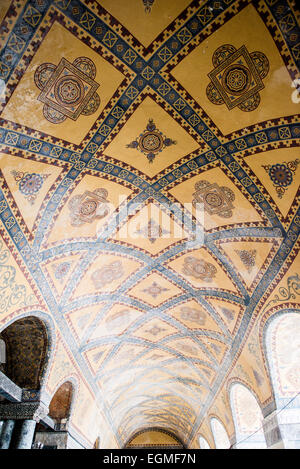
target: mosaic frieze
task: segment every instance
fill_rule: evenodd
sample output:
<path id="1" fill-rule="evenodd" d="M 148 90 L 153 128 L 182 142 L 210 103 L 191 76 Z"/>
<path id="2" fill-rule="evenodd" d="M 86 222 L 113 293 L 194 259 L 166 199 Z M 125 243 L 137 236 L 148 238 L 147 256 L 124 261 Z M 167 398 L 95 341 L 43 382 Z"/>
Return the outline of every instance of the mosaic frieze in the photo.
<path id="1" fill-rule="evenodd" d="M 204 205 L 204 209 L 211 215 L 217 215 L 224 218 L 228 218 L 232 217 L 234 206 L 232 202 L 236 199 L 233 191 L 227 187 L 223 186 L 221 187 L 216 183 L 211 184 L 207 181 L 203 180 L 204 181 L 199 181 L 194 185 L 195 191 L 193 194 L 193 198 L 192 202 L 194 206 L 199 203 Z"/>
<path id="2" fill-rule="evenodd" d="M 150 163 L 154 162 L 155 157 L 167 147 L 169 147 L 177 142 L 169 138 L 164 136 L 162 132 L 158 130 L 153 120 L 150 118 L 145 130 L 133 141 L 127 145 L 127 148 L 132 148 L 136 149 L 145 155 Z"/>
<path id="3" fill-rule="evenodd" d="M 59 124 L 65 121 L 68 117 L 73 120 L 77 120 L 80 114 L 87 116 L 96 112 L 100 104 L 100 97 L 96 91 L 100 85 L 94 81 L 96 74 L 96 67 L 92 60 L 86 57 L 77 57 L 72 64 L 67 59 L 63 58 L 57 66 L 50 63 L 43 63 L 36 69 L 34 77 L 36 85 L 41 91 L 37 99 L 44 103 L 43 112 L 45 118 L 52 123 Z"/>
<path id="4" fill-rule="evenodd" d="M 260 98 L 259 91 L 264 88 L 263 79 L 267 76 L 269 69 L 269 62 L 266 56 L 262 52 L 256 51 L 249 54 L 245 45 L 237 49 L 232 45 L 226 44 L 219 47 L 214 53 L 212 59 L 214 68 L 208 75 L 211 80 L 207 87 L 206 93 L 208 98 L 213 104 L 220 105 L 225 103 L 228 109 L 230 110 L 237 106 L 240 110 L 249 112 L 255 110 L 258 106 L 260 102 Z"/>

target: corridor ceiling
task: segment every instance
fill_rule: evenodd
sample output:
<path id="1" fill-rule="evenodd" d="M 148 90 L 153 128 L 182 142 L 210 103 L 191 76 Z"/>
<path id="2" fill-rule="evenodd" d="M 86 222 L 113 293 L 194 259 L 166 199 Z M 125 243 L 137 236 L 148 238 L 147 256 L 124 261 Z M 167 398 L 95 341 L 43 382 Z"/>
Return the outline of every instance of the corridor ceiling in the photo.
<path id="1" fill-rule="evenodd" d="M 21 310 L 38 310 L 51 315 L 69 357 L 56 373 L 61 374 L 72 365 L 79 371 L 109 423 L 121 447 L 138 430 L 159 427 L 174 432 L 186 445 L 193 446 L 207 414 L 219 416 L 231 433 L 232 422 L 223 387 L 229 378 L 240 377 L 265 403 L 272 395 L 258 323 L 268 308 L 290 298 L 280 287 L 290 294 L 287 278 L 297 278 L 297 238 L 300 225 L 299 202 L 299 105 L 297 64 L 300 58 L 300 35 L 293 3 L 282 0 L 193 0 L 35 0 L 1 1 L 0 108 L 0 180 L 1 256 L 8 248 L 16 277 L 1 320 Z M 204 210 L 196 211 L 197 202 Z"/>

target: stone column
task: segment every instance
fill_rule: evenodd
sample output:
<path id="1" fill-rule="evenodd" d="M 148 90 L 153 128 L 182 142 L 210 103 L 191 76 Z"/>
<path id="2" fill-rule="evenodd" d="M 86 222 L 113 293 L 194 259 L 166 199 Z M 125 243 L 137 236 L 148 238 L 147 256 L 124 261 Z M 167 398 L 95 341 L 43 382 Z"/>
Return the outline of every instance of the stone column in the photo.
<path id="1" fill-rule="evenodd" d="M 270 414 L 266 416 L 262 422 L 266 442 L 268 449 L 282 449 L 285 447 L 283 442 L 281 433 L 277 418 L 277 411 L 275 410 Z"/>
<path id="2" fill-rule="evenodd" d="M 31 420 L 27 419 L 29 420 L 24 420 L 22 423 L 21 430 L 16 442 L 16 449 L 31 449 L 31 448 L 33 441 L 36 424 L 36 420 Z"/>
<path id="3" fill-rule="evenodd" d="M 6 419 L 8 420 L 5 420 L 2 426 L 2 430 L 0 440 L 0 449 L 8 449 L 12 438 L 12 434 L 15 426 L 15 420 L 11 419 Z"/>
<path id="4" fill-rule="evenodd" d="M 5 420 L 4 427 L 2 432 L 1 443 L 3 439 L 4 448 L 2 445 L 3 450 L 12 447 L 18 449 L 30 449 L 32 445 L 33 441 L 36 424 L 40 419 L 45 417 L 48 413 L 48 409 L 44 404 L 39 401 L 35 402 L 11 403 L 0 404 L 0 417 Z M 19 422 L 17 430 L 12 435 L 16 420 Z"/>

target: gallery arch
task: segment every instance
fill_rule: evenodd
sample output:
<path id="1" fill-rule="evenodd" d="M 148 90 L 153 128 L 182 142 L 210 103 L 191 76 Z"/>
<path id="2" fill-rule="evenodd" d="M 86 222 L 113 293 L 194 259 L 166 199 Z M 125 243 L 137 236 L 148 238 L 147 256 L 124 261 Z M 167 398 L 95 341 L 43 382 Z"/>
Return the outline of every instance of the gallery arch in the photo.
<path id="1" fill-rule="evenodd" d="M 289 310 L 283 311 L 269 319 L 265 327 L 265 332 L 264 336 L 267 360 L 273 391 L 276 406 L 276 410 L 265 418 L 265 426 L 266 438 L 269 440 L 268 447 L 300 448 L 300 310 Z"/>
<path id="2" fill-rule="evenodd" d="M 256 399 L 250 390 L 245 386 L 235 382 L 230 389 L 230 399 L 232 412 L 235 428 L 236 444 L 233 446 L 237 449 L 265 449 L 266 447 L 264 432 L 262 427 L 263 415 L 259 405 Z"/>
<path id="3" fill-rule="evenodd" d="M 211 417 L 211 425 L 212 433 L 214 438 L 215 444 L 216 449 L 229 449 L 230 447 L 230 441 L 227 433 L 223 425 L 217 418 L 213 417 L 212 419 Z"/>
<path id="4" fill-rule="evenodd" d="M 210 449 L 210 447 L 207 441 L 204 437 L 200 436 L 199 439 L 199 443 L 200 449 Z"/>
<path id="5" fill-rule="evenodd" d="M 37 316 L 28 314 L 14 321 L 1 331 L 1 339 L 2 355 L 0 391 L 0 418 L 1 422 L 0 449 L 12 448 L 21 449 L 27 449 L 31 447 L 37 422 L 47 415 L 48 407 L 41 401 L 42 389 L 47 368 L 47 364 L 51 343 L 50 332 L 50 326 Z M 3 351 L 5 356 L 3 361 Z"/>

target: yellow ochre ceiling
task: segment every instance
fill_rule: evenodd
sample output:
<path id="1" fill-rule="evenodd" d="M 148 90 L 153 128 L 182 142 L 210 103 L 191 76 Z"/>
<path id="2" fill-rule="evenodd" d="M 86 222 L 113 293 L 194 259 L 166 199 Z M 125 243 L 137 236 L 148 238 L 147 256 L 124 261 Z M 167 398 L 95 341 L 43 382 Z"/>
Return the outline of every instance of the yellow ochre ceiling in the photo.
<path id="1" fill-rule="evenodd" d="M 0 53 L 0 190 L 1 250 L 10 249 L 16 284 L 24 287 L 24 301 L 9 304 L 3 313 L 2 320 L 20 312 L 21 307 L 37 309 L 51 315 L 67 348 L 99 406 L 121 447 L 139 430 L 157 428 L 172 431 L 186 446 L 192 446 L 208 413 L 222 414 L 225 424 L 230 412 L 222 399 L 214 403 L 238 361 L 262 401 L 269 399 L 272 390 L 263 364 L 260 368 L 260 382 L 253 370 L 253 358 L 245 349 L 245 341 L 255 328 L 272 293 L 291 271 L 298 272 L 297 245 L 299 226 L 299 97 L 296 90 L 300 52 L 296 10 L 285 0 L 236 1 L 145 0 L 24 0 L 0 3 Z M 259 361 L 265 360 L 257 338 Z M 196 202 L 204 208 L 197 214 Z"/>

